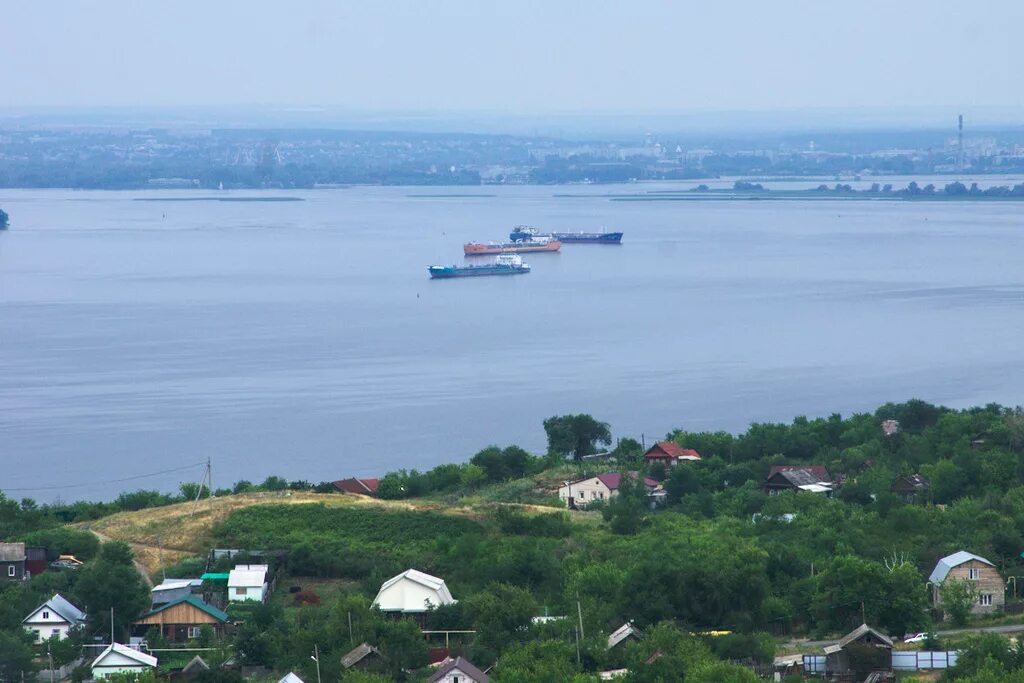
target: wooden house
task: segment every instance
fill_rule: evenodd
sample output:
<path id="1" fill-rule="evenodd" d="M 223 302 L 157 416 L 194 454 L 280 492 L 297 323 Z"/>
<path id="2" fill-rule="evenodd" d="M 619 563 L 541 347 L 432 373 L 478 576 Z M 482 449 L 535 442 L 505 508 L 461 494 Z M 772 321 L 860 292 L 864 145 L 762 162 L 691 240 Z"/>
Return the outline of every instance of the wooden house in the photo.
<path id="1" fill-rule="evenodd" d="M 959 551 L 939 560 L 929 578 L 933 591 L 933 602 L 936 607 L 941 607 L 941 586 L 946 580 L 954 579 L 970 581 L 974 586 L 977 597 L 972 610 L 972 614 L 986 614 L 1002 609 L 1005 603 L 1005 583 L 1001 575 L 993 564 L 986 559 L 965 551 Z"/>
<path id="2" fill-rule="evenodd" d="M 930 491 L 930 482 L 919 474 L 913 474 L 895 478 L 890 490 L 903 502 L 907 504 L 926 502 L 928 499 Z"/>
<path id="3" fill-rule="evenodd" d="M 888 671 L 891 667 L 891 652 L 894 644 L 887 635 L 868 625 L 862 624 L 835 643 L 824 648 L 826 659 L 826 675 L 839 676 L 861 673 L 858 669 L 872 662 L 858 661 L 874 659 L 873 665 L 866 668 Z"/>
<path id="4" fill-rule="evenodd" d="M 20 581 L 27 578 L 26 571 L 26 560 L 27 560 L 25 543 L 19 542 L 11 542 L 7 543 L 0 543 L 0 581 L 4 580 L 13 581 Z"/>
<path id="5" fill-rule="evenodd" d="M 202 626 L 208 625 L 218 634 L 222 634 L 229 615 L 204 602 L 195 595 L 185 595 L 171 602 L 160 605 L 140 617 L 133 625 L 135 632 L 142 635 L 153 627 L 159 628 L 164 637 L 173 642 L 182 642 L 199 637 Z"/>
<path id="6" fill-rule="evenodd" d="M 696 450 L 684 448 L 673 442 L 669 441 L 662 441 L 653 445 L 644 455 L 645 463 L 649 465 L 655 462 L 659 462 L 665 465 L 666 469 L 684 462 L 701 461 L 701 456 Z"/>
<path id="7" fill-rule="evenodd" d="M 769 495 L 776 495 L 782 492 L 792 490 L 819 493 L 831 497 L 834 485 L 832 478 L 824 466 L 816 465 L 802 466 L 780 465 L 771 467 L 767 478 L 762 486 L 765 493 Z"/>

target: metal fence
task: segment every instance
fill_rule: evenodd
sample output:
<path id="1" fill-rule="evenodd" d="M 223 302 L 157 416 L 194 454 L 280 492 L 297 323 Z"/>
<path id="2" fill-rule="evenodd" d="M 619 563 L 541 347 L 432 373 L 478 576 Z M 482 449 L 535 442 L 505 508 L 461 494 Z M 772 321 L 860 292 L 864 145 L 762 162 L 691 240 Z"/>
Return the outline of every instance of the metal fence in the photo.
<path id="1" fill-rule="evenodd" d="M 958 657 L 958 651 L 905 651 L 901 652 L 893 651 L 892 656 L 892 670 L 903 671 L 936 670 L 948 669 L 956 664 Z"/>

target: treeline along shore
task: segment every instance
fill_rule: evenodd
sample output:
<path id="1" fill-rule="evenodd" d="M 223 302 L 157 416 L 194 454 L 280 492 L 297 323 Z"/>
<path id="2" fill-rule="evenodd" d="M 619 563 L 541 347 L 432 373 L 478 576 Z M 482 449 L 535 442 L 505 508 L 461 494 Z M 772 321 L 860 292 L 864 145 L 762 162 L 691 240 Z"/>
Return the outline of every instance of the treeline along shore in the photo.
<path id="1" fill-rule="evenodd" d="M 961 652 L 947 678 L 975 683 L 1024 678 L 1024 661 L 1000 634 L 944 634 L 949 629 L 1020 621 L 1024 599 L 1013 578 L 1024 574 L 1024 410 L 994 404 L 957 410 L 914 400 L 883 405 L 874 412 L 752 424 L 744 433 L 673 431 L 654 444 L 614 436 L 611 426 L 589 415 L 557 415 L 544 422 L 549 451 L 538 456 L 513 446 L 488 446 L 463 463 L 442 464 L 428 471 L 398 470 L 368 480 L 329 470 L 321 484 L 275 476 L 212 491 L 188 482 L 175 494 L 144 490 L 124 493 L 113 501 L 41 505 L 0 495 L 0 542 L 41 549 L 55 566 L 26 580 L 0 582 L 0 679 L 39 668 L 47 650 L 24 631 L 23 618 L 57 592 L 89 616 L 57 654 L 60 662 L 76 662 L 96 639 L 143 637 L 160 663 L 144 676 L 165 677 L 201 651 L 216 676 L 240 681 L 241 665 L 277 678 L 292 670 L 303 679 L 342 681 L 427 681 L 440 658 L 463 656 L 495 681 L 597 681 L 602 671 L 622 670 L 626 681 L 753 681 L 770 674 L 776 655 L 802 651 L 792 639 L 835 640 L 864 623 L 890 640 L 921 632 L 928 636 L 899 647 Z M 150 592 L 132 560 L 157 583 L 168 577 L 196 580 L 195 597 L 223 609 L 225 625 L 171 633 L 152 626 Z M 251 561 L 267 565 L 273 588 L 259 601 L 237 601 L 215 578 Z M 424 610 L 387 611 L 387 587 L 408 580 L 429 582 L 442 598 Z M 879 664 L 879 651 L 850 648 L 844 665 L 854 672 Z M 375 672 L 343 664 L 361 642 L 372 648 Z M 59 565 L 62 554 L 83 563 L 77 569 Z"/>

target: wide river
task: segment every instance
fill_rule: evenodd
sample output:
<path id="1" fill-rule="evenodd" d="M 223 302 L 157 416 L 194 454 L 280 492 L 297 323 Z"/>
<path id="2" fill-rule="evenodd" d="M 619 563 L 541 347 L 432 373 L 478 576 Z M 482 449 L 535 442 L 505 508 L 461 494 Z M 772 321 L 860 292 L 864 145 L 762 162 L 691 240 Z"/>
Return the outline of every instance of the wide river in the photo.
<path id="1" fill-rule="evenodd" d="M 862 411 L 914 397 L 958 407 L 991 402 L 1024 403 L 1024 205 L 1007 203 L 771 202 L 616 202 L 604 194 L 654 190 L 672 186 L 627 186 L 470 188 L 366 188 L 270 193 L 303 198 L 301 202 L 135 201 L 142 198 L 268 196 L 260 193 L 0 191 L 0 203 L 13 222 L 0 241 L 0 490 L 41 500 L 110 498 L 126 488 L 172 489 L 203 474 L 197 463 L 212 458 L 214 486 L 277 475 L 318 481 L 461 461 L 489 443 L 544 449 L 543 418 L 584 411 L 610 423 L 616 436 L 659 438 L 673 428 L 742 430 L 751 422 Z M 462 242 L 503 238 L 517 222 L 558 230 L 613 228 L 626 232 L 622 246 L 566 245 L 560 254 L 530 255 L 531 275 L 431 282 L 426 266 L 462 262 Z"/>

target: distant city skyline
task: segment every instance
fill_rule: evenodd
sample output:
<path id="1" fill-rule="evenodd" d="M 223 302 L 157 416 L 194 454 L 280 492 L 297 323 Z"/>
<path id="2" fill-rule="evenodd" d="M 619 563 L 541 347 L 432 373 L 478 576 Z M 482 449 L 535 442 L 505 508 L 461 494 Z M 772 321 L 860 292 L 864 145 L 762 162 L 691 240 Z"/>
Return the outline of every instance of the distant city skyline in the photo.
<path id="1" fill-rule="evenodd" d="M 997 111 L 1000 123 L 1022 119 L 1024 86 L 1015 47 L 1024 18 L 1024 3 L 1002 0 L 969 4 L 918 0 L 894 3 L 873 0 L 852 5 L 812 2 L 703 5 L 663 2 L 523 2 L 492 4 L 455 0 L 440 2 L 339 3 L 322 0 L 287 4 L 253 1 L 149 3 L 109 0 L 103 3 L 25 3 L 4 7 L 7 31 L 0 45 L 0 58 L 11 67 L 0 71 L 0 108 L 262 106 L 295 109 L 323 107 L 353 112 L 472 112 L 518 114 L 606 114 L 648 112 L 801 112 L 805 119 L 837 110 L 855 112 L 919 110 L 938 120 L 959 111 Z"/>

